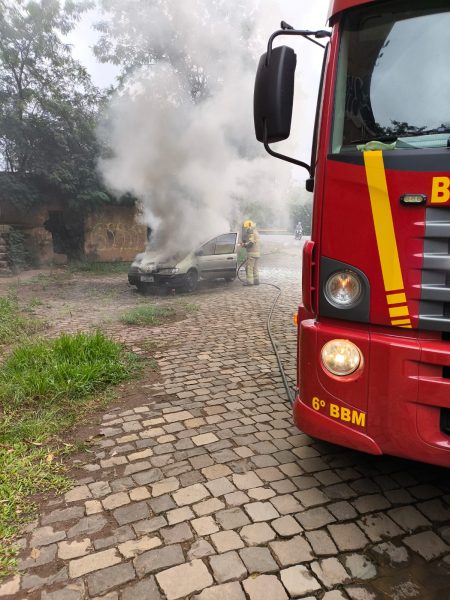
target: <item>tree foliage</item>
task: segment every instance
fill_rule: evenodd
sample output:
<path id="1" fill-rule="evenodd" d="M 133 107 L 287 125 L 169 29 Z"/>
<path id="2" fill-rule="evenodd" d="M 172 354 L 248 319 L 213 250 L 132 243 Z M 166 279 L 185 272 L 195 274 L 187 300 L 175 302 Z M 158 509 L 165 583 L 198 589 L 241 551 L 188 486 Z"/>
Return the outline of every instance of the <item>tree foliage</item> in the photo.
<path id="1" fill-rule="evenodd" d="M 3 159 L 3 170 L 22 181 L 31 181 L 41 189 L 69 202 L 89 202 L 109 199 L 96 175 L 96 163 L 100 149 L 95 134 L 98 112 L 103 96 L 92 84 L 88 73 L 72 56 L 70 47 L 62 39 L 73 28 L 83 11 L 89 7 L 90 2 L 78 0 L 0 0 L 0 153 Z"/>

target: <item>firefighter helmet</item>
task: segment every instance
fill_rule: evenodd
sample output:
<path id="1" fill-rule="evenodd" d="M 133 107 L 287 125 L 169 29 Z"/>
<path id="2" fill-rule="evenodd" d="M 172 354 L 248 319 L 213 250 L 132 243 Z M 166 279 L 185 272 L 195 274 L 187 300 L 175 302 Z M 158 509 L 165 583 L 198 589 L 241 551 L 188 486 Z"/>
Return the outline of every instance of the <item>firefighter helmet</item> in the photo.
<path id="1" fill-rule="evenodd" d="M 244 221 L 243 226 L 245 229 L 253 229 L 256 225 L 253 221 L 249 220 L 245 220 L 247 221 Z"/>

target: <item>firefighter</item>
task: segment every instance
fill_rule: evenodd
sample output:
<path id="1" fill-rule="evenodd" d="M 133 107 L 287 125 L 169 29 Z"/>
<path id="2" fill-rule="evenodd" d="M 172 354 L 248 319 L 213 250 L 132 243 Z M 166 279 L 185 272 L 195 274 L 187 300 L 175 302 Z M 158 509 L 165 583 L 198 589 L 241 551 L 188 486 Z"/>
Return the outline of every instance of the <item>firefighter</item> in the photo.
<path id="1" fill-rule="evenodd" d="M 254 285 L 259 285 L 259 275 L 258 264 L 260 256 L 260 249 L 259 234 L 256 227 L 256 224 L 250 220 L 246 220 L 243 224 L 243 233 L 241 246 L 245 248 L 247 252 L 246 271 L 246 282 L 243 284 L 247 286 Z"/>

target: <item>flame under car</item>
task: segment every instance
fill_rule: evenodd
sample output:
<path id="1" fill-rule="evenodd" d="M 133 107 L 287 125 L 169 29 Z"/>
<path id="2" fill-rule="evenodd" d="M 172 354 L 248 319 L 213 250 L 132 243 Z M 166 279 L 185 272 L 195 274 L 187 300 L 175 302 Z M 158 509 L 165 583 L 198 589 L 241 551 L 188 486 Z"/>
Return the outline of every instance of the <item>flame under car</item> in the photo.
<path id="1" fill-rule="evenodd" d="M 176 289 L 188 292 L 194 292 L 200 280 L 208 280 L 223 279 L 230 282 L 236 278 L 237 264 L 237 248 L 238 234 L 234 232 L 220 235 L 203 244 L 197 249 L 186 254 L 179 254 L 175 256 L 169 257 L 149 249 L 137 255 L 128 272 L 128 280 L 131 285 L 135 285 L 140 292 L 160 288 Z"/>

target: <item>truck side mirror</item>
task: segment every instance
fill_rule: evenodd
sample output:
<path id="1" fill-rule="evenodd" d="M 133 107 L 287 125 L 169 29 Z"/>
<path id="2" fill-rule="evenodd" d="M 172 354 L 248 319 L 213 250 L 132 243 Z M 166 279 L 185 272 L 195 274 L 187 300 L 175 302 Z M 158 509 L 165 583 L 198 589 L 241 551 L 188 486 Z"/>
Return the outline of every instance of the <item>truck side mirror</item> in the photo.
<path id="1" fill-rule="evenodd" d="M 274 143 L 288 138 L 290 134 L 294 93 L 294 79 L 297 59 L 293 48 L 282 46 L 270 50 L 261 57 L 257 71 L 254 92 L 254 120 L 256 137 L 258 141 L 265 143 Z"/>

